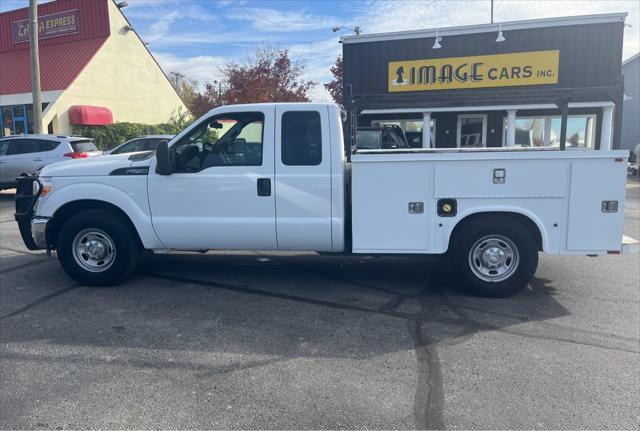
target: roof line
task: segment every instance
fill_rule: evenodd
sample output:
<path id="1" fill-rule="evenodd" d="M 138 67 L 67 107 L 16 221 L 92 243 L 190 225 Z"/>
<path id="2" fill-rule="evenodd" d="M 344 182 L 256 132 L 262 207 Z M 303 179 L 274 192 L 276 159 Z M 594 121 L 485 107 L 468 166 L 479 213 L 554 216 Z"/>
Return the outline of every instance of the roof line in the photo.
<path id="1" fill-rule="evenodd" d="M 497 105 L 483 105 L 444 107 L 430 107 L 378 109 L 364 109 L 360 113 L 366 115 L 383 114 L 398 114 L 421 113 L 454 112 L 467 112 L 490 111 L 524 110 L 541 109 L 558 109 L 557 105 L 552 103 L 533 103 L 531 104 Z M 591 102 L 570 102 L 568 105 L 569 108 L 581 108 L 614 107 L 614 103 L 609 101 L 595 101 Z"/>
<path id="2" fill-rule="evenodd" d="M 571 25 L 578 25 L 604 23 L 624 22 L 628 14 L 625 11 L 620 13 L 613 13 L 560 17 L 500 22 L 449 27 L 393 32 L 342 36 L 339 41 L 344 44 L 374 42 L 394 40 L 433 37 L 438 33 L 438 36 L 448 36 L 479 33 L 485 32 L 496 31 L 500 25 L 503 31 L 527 29 L 531 28 L 552 27 Z"/>
<path id="3" fill-rule="evenodd" d="M 639 52 L 634 55 L 633 55 L 622 62 L 622 66 L 623 66 L 639 58 L 640 56 L 640 52 Z"/>

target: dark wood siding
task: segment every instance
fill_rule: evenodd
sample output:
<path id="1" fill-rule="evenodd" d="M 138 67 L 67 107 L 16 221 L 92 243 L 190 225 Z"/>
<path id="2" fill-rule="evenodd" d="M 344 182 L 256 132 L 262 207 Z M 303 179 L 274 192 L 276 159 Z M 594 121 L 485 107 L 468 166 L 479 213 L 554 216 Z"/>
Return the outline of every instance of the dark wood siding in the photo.
<path id="1" fill-rule="evenodd" d="M 610 23 L 587 24 L 505 31 L 506 40 L 500 44 L 495 42 L 497 31 L 474 34 L 443 37 L 441 49 L 432 50 L 433 38 L 426 38 L 344 44 L 343 49 L 345 87 L 350 85 L 360 108 L 383 108 L 462 106 L 473 104 L 500 104 L 553 103 L 560 97 L 568 97 L 572 101 L 614 100 L 620 79 L 623 31 L 623 22 Z M 558 84 L 546 85 L 412 92 L 388 94 L 387 89 L 388 63 L 394 61 L 443 58 L 547 50 L 560 50 L 559 79 Z"/>

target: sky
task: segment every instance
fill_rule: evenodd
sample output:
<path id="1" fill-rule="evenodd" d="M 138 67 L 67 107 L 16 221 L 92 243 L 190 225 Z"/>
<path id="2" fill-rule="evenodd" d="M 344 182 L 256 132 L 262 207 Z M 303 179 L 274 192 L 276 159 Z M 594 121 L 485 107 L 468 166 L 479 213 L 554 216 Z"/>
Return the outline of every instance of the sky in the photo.
<path id="1" fill-rule="evenodd" d="M 221 66 L 229 62 L 244 62 L 255 46 L 267 44 L 275 47 L 289 50 L 292 55 L 303 60 L 306 65 L 305 78 L 319 83 L 311 92 L 312 101 L 329 101 L 330 97 L 322 85 L 331 80 L 330 68 L 341 51 L 339 36 L 351 34 L 347 29 L 334 34 L 331 29 L 335 26 L 361 27 L 363 34 L 488 23 L 490 19 L 490 0 L 270 0 L 127 0 L 129 5 L 123 11 L 166 73 L 179 72 L 202 83 L 219 79 Z M 494 0 L 494 22 L 577 15 L 617 12 L 627 12 L 623 52 L 623 60 L 640 51 L 640 1 L 596 0 Z M 0 0 L 0 12 L 28 5 L 28 0 Z"/>

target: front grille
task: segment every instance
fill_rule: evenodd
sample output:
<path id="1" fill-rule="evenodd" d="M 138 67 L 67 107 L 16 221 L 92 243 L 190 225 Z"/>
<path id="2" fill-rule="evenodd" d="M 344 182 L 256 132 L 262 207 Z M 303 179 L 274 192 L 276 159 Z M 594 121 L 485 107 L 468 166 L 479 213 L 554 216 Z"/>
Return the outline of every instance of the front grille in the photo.
<path id="1" fill-rule="evenodd" d="M 17 181 L 15 200 L 16 216 L 31 216 L 32 209 L 39 194 L 37 195 L 33 195 L 33 182 L 39 180 L 35 177 L 19 177 Z"/>

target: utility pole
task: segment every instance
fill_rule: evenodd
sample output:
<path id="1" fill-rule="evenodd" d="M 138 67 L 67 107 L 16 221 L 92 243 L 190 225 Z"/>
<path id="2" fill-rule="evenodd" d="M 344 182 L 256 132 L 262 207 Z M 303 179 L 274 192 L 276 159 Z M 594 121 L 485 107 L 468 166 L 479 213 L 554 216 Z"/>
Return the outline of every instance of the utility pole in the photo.
<path id="1" fill-rule="evenodd" d="M 32 71 L 32 84 L 33 106 L 33 133 L 38 134 L 42 134 L 42 113 L 40 73 L 39 57 L 38 28 L 38 23 L 37 0 L 30 0 L 29 7 L 29 26 L 30 48 L 30 52 Z"/>

